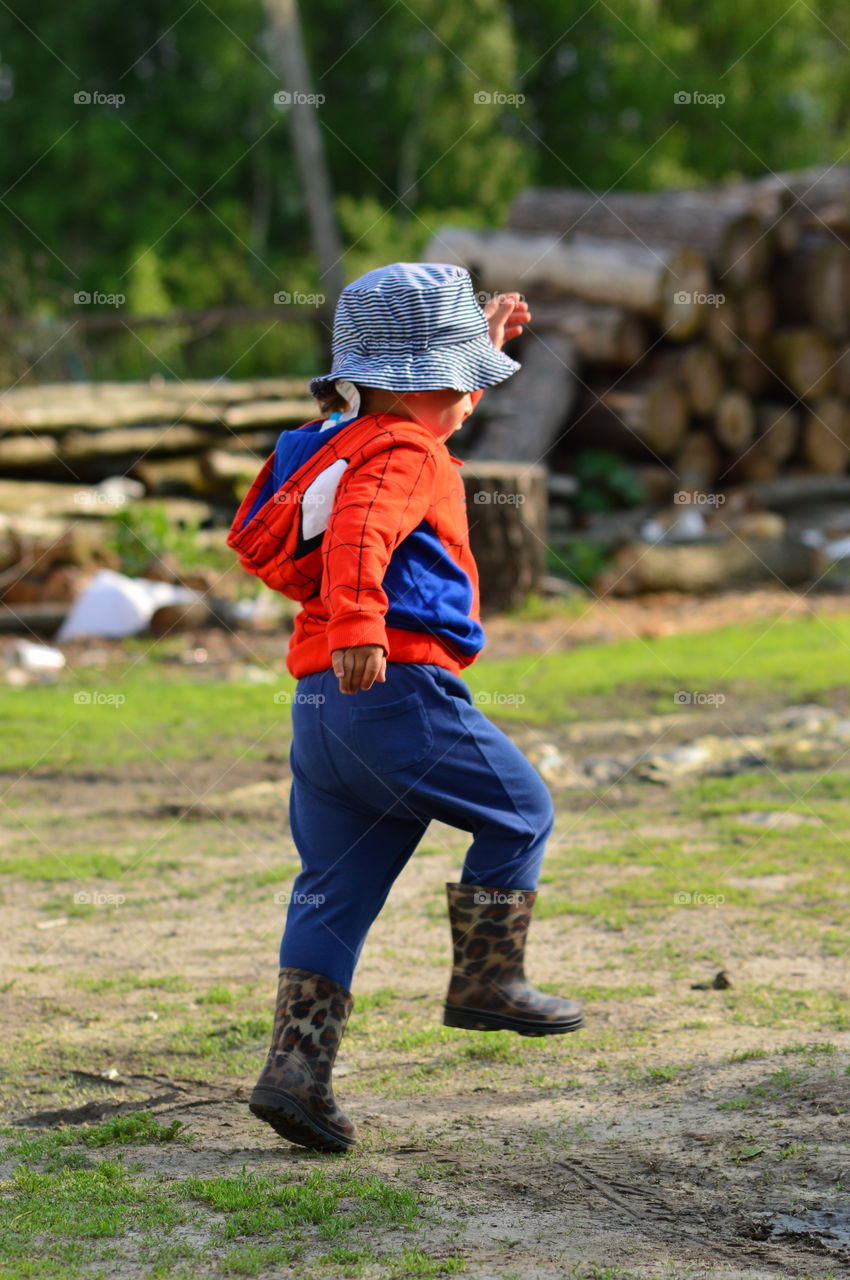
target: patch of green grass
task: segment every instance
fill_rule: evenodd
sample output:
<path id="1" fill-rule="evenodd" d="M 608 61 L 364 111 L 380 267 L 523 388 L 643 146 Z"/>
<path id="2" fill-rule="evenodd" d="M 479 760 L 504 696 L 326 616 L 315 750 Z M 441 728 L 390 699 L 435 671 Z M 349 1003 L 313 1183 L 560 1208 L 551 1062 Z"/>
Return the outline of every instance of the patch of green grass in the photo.
<path id="1" fill-rule="evenodd" d="M 779 1159 L 790 1159 L 802 1154 L 807 1154 L 811 1152 L 812 1148 L 803 1142 L 792 1142 L 787 1145 L 780 1148 L 777 1154 Z"/>
<path id="2" fill-rule="evenodd" d="M 520 1038 L 509 1032 L 496 1031 L 483 1034 L 473 1043 L 462 1047 L 459 1055 L 462 1060 L 477 1062 L 496 1062 L 520 1065 L 527 1060 L 527 1048 L 522 1045 Z"/>
<path id="3" fill-rule="evenodd" d="M 430 1280 L 430 1278 L 459 1273 L 465 1269 L 465 1259 L 457 1254 L 442 1258 L 435 1258 L 419 1250 L 404 1249 L 400 1258 L 390 1264 L 389 1276 L 394 1280 L 404 1280 L 409 1277 L 415 1280 Z"/>
<path id="4" fill-rule="evenodd" d="M 304 1255 L 322 1245 L 321 1269 L 357 1275 L 362 1266 L 376 1259 L 393 1275 L 434 1274 L 462 1269 L 462 1259 L 433 1260 L 436 1269 L 414 1272 L 408 1262 L 415 1252 L 410 1248 L 378 1258 L 369 1243 L 377 1228 L 415 1228 L 421 1211 L 414 1195 L 372 1176 L 360 1177 L 346 1170 L 304 1169 L 278 1170 L 273 1177 L 263 1177 L 244 1171 L 238 1176 L 173 1180 L 139 1177 L 117 1160 L 103 1159 L 86 1167 L 63 1167 L 47 1172 L 20 1165 L 5 1184 L 0 1204 L 0 1255 L 4 1280 L 70 1279 L 140 1270 L 151 1277 L 252 1276 L 298 1264 L 308 1274 L 318 1273 Z M 424 1253 L 422 1267 L 430 1267 L 432 1260 Z M 191 1242 L 180 1232 L 191 1226 Z"/>
<path id="5" fill-rule="evenodd" d="M 369 1010 L 385 1008 L 389 1007 L 393 1002 L 401 997 L 401 992 L 391 987 L 382 987 L 370 993 L 358 994 L 356 1000 L 356 1009 L 359 1015 Z"/>
<path id="6" fill-rule="evenodd" d="M 794 1070 L 790 1068 L 783 1068 L 769 1075 L 765 1080 L 748 1087 L 739 1097 L 719 1102 L 720 1108 L 726 1110 L 749 1110 L 760 1104 L 777 1102 L 800 1097 L 803 1093 L 807 1077 L 805 1072 Z"/>
<path id="7" fill-rule="evenodd" d="M 201 1004 L 222 1005 L 232 1004 L 236 1002 L 237 998 L 235 994 L 228 988 L 223 985 L 215 985 L 209 989 L 206 993 L 197 997 L 197 1003 Z"/>
<path id="8" fill-rule="evenodd" d="M 209 743 L 208 752 L 258 759 L 274 750 L 284 762 L 291 731 L 289 706 L 274 702 L 274 694 L 295 689 L 281 658 L 276 684 L 258 685 L 246 680 L 189 680 L 177 663 L 172 670 L 149 658 L 140 660 L 128 645 L 125 662 L 112 664 L 108 676 L 93 673 L 86 684 L 70 672 L 54 685 L 0 689 L 0 770 L 63 768 L 198 757 L 199 744 Z M 672 714 L 677 710 L 672 696 L 680 688 L 725 691 L 731 700 L 752 690 L 781 691 L 786 698 L 811 699 L 843 686 L 844 657 L 850 640 L 850 618 L 835 615 L 826 627 L 817 617 L 724 628 L 709 632 L 581 646 L 564 653 L 476 663 L 465 675 L 474 693 L 521 692 L 523 703 L 499 705 L 499 718 L 549 724 L 557 707 L 557 719 L 575 718 L 579 699 L 617 695 L 624 708 L 667 700 Z M 690 710 L 681 707 L 683 721 Z"/>
<path id="9" fill-rule="evenodd" d="M 82 974 L 66 976 L 66 982 L 75 988 L 98 994 L 103 993 L 124 994 L 134 990 L 152 989 L 185 994 L 193 988 L 190 982 L 180 975 L 148 976 L 133 972 L 119 975 L 100 975 Z"/>
<path id="10" fill-rule="evenodd" d="M 520 607 L 509 611 L 507 615 L 517 621 L 534 622 L 560 617 L 567 621 L 581 618 L 591 606 L 591 602 L 584 596 L 580 594 L 571 597 L 561 598 L 554 596 L 542 596 L 531 593 Z"/>
<path id="11" fill-rule="evenodd" d="M 180 1183 L 179 1194 L 199 1202 L 224 1215 L 221 1227 L 222 1239 L 232 1240 L 247 1236 L 273 1234 L 280 1241 L 296 1237 L 300 1228 L 309 1225 L 316 1227 L 323 1238 L 333 1239 L 364 1225 L 410 1225 L 418 1214 L 418 1205 L 411 1192 L 392 1187 L 377 1178 L 359 1179 L 352 1174 L 339 1173 L 331 1177 L 320 1169 L 308 1173 L 294 1183 L 247 1173 L 239 1177 L 189 1178 Z"/>
<path id="12" fill-rule="evenodd" d="M 656 995 L 656 990 L 651 984 L 636 983 L 615 987 L 592 985 L 585 986 L 570 984 L 569 995 L 584 1002 L 596 1003 L 652 996 Z M 538 982 L 534 984 L 541 990 L 550 994 L 563 994 L 561 988 L 562 984 L 547 982 Z"/>
<path id="13" fill-rule="evenodd" d="M 810 1062 L 816 1062 L 823 1056 L 830 1056 L 837 1052 L 837 1046 L 831 1042 L 807 1042 L 790 1044 L 783 1047 L 781 1051 L 782 1055 L 798 1054 L 803 1056 Z"/>
<path id="14" fill-rule="evenodd" d="M 750 1048 L 752 1049 L 736 1050 L 730 1054 L 728 1061 L 732 1063 L 742 1062 L 754 1060 L 760 1060 L 770 1056 L 770 1052 L 763 1048 Z"/>
<path id="15" fill-rule="evenodd" d="M 64 882 L 118 881 L 138 858 L 138 849 L 133 849 L 120 856 L 113 850 L 109 851 L 63 845 L 60 849 L 49 849 L 39 846 L 30 855 L 0 858 L 0 873 L 34 881 Z M 69 894 L 63 908 L 66 914 L 81 914 L 91 914 L 96 908 L 89 904 L 87 911 L 81 912 L 74 901 L 73 894 Z"/>
<path id="16" fill-rule="evenodd" d="M 645 1070 L 640 1068 L 632 1069 L 627 1072 L 628 1077 L 640 1083 L 651 1084 L 659 1084 L 668 1083 L 678 1078 L 685 1068 L 671 1064 L 660 1065 Z"/>
<path id="17" fill-rule="evenodd" d="M 247 1015 L 224 1024 L 211 1024 L 199 1027 L 197 1019 L 184 1023 L 173 1031 L 169 1038 L 168 1045 L 169 1052 L 207 1059 L 222 1058 L 232 1051 L 248 1048 L 255 1049 L 270 1037 L 272 1026 L 272 1010 L 262 1015 Z"/>
<path id="18" fill-rule="evenodd" d="M 6 1155 L 22 1157 L 25 1163 L 55 1161 L 64 1150 L 75 1145 L 92 1149 L 115 1145 L 124 1145 L 137 1143 L 156 1144 L 191 1141 L 192 1137 L 182 1122 L 175 1120 L 166 1125 L 160 1124 L 149 1111 L 142 1110 L 125 1115 L 118 1115 L 97 1125 L 57 1129 L 33 1134 L 31 1130 L 23 1133 L 18 1129 L 6 1128 L 3 1132 L 12 1139 L 5 1146 Z"/>
<path id="19" fill-rule="evenodd" d="M 130 654 L 123 668 L 117 663 L 106 676 L 93 674 L 89 685 L 69 675 L 53 685 L 0 689 L 0 770 L 46 769 L 112 765 L 148 760 L 153 766 L 164 760 L 229 754 L 235 757 L 261 759 L 274 749 L 284 758 L 292 730 L 288 705 L 273 702 L 275 692 L 294 691 L 294 681 L 282 669 L 277 684 L 259 685 L 244 681 L 189 680 L 179 667 L 171 675 L 160 665 L 148 660 L 137 662 Z M 82 695 L 90 695 L 91 702 L 74 701 Z"/>
<path id="20" fill-rule="evenodd" d="M 261 889 L 270 886 L 280 886 L 290 884 L 301 868 L 294 861 L 268 867 L 255 872 L 244 870 L 221 877 L 217 882 L 227 887 L 229 891 L 225 895 L 225 899 L 229 901 L 243 897 L 248 889 Z"/>
<path id="21" fill-rule="evenodd" d="M 363 1248 L 352 1248 L 348 1246 L 336 1246 L 313 1259 L 311 1264 L 316 1268 L 326 1268 L 334 1274 L 340 1274 L 355 1277 L 361 1275 L 365 1264 L 374 1260 L 375 1255 L 371 1249 Z"/>
<path id="22" fill-rule="evenodd" d="M 643 705 L 647 698 L 668 700 L 671 713 L 675 712 L 674 694 L 679 688 L 727 693 L 727 708 L 738 697 L 755 689 L 781 691 L 787 699 L 814 700 L 828 691 L 846 685 L 843 674 L 850 637 L 850 617 L 835 616 L 825 624 L 816 617 L 720 628 L 714 631 L 583 646 L 564 652 L 477 664 L 464 674 L 474 691 L 521 691 L 526 700 L 521 704 L 500 706 L 500 717 L 534 723 L 551 723 L 553 706 L 559 708 L 559 718 L 575 718 L 577 698 L 617 693 L 627 705 L 637 697 Z M 681 708 L 684 720 L 690 709 Z"/>
<path id="23" fill-rule="evenodd" d="M 807 1024 L 823 1029 L 846 1030 L 850 1025 L 850 1002 L 843 993 L 819 990 L 784 988 L 739 984 L 729 990 L 712 994 L 718 996 L 733 1023 L 778 1028 L 790 1025 L 797 1027 Z"/>
<path id="24" fill-rule="evenodd" d="M 302 1251 L 297 1247 L 277 1244 L 267 1245 L 255 1245 L 243 1242 L 237 1247 L 229 1251 L 221 1261 L 221 1269 L 225 1275 L 250 1277 L 269 1272 L 269 1268 L 288 1267 L 296 1263 Z"/>

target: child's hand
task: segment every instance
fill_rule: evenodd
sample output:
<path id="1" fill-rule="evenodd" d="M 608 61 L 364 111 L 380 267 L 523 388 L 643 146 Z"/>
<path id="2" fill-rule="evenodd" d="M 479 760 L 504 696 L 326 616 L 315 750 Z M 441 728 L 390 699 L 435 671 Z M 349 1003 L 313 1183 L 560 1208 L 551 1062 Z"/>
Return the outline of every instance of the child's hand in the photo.
<path id="1" fill-rule="evenodd" d="M 355 693 L 359 690 L 368 690 L 374 682 L 386 682 L 386 657 L 381 645 L 363 645 L 334 650 L 331 655 L 334 674 L 339 680 L 339 689 L 341 693 Z"/>
<path id="2" fill-rule="evenodd" d="M 491 341 L 494 347 L 501 349 L 505 342 L 520 335 L 524 326 L 530 322 L 531 315 L 526 303 L 517 292 L 500 294 L 486 303 L 483 310 L 489 324 Z"/>

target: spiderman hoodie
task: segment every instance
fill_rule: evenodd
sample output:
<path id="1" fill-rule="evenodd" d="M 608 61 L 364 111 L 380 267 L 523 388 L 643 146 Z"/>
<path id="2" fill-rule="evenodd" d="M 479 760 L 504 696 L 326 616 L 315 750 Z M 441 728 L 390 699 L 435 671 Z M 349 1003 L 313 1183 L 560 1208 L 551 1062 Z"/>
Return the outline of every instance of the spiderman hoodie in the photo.
<path id="1" fill-rule="evenodd" d="M 475 660 L 485 641 L 479 617 L 478 574 L 470 549 L 464 489 L 457 458 L 423 426 L 395 415 L 381 412 L 338 423 L 322 419 L 283 433 L 238 509 L 227 540 L 243 567 L 271 588 L 302 603 L 289 644 L 286 668 L 297 678 L 332 667 L 331 651 L 359 645 L 380 645 L 389 661 L 435 664 L 457 673 Z"/>

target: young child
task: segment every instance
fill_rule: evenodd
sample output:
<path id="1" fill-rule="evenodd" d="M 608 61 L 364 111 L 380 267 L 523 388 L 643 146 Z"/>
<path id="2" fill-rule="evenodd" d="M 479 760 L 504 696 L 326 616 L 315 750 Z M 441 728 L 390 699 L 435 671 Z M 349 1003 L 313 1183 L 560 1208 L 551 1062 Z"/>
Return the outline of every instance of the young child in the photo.
<path id="1" fill-rule="evenodd" d="M 502 1028 L 533 1036 L 571 1032 L 583 1023 L 578 1002 L 540 993 L 523 974 L 525 942 L 544 848 L 554 822 L 553 803 L 540 776 L 515 745 L 480 712 L 459 672 L 474 661 L 485 641 L 479 619 L 477 570 L 470 552 L 463 482 L 446 442 L 468 417 L 483 389 L 507 379 L 520 366 L 499 349 L 531 318 L 515 293 L 479 307 L 467 272 L 458 266 L 399 263 L 370 272 L 343 289 L 335 314 L 332 372 L 310 382 L 326 418 L 285 433 L 240 506 L 229 539 L 245 568 L 301 603 L 286 662 L 297 682 L 292 711 L 290 826 L 303 866 L 293 886 L 281 947 L 277 1006 L 270 1053 L 250 1100 L 250 1110 L 291 1142 L 324 1151 L 344 1151 L 354 1143 L 354 1126 L 334 1102 L 332 1066 L 353 1005 L 352 977 L 368 931 L 433 818 L 472 834 L 459 882 L 446 885 L 454 954 L 443 1024 L 483 1032 Z"/>

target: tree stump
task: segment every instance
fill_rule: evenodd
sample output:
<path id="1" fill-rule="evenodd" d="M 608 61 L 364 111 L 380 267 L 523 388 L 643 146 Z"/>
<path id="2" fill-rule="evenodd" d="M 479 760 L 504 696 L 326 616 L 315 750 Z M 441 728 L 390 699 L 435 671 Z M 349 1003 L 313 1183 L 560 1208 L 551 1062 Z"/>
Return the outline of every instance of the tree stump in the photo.
<path id="1" fill-rule="evenodd" d="M 540 590 L 544 573 L 547 530 L 547 502 L 546 469 L 539 465 L 481 461 L 477 460 L 464 462 L 462 472 L 465 488 L 471 548 L 478 567 L 482 612 L 495 612 L 520 608 L 529 594 Z"/>

